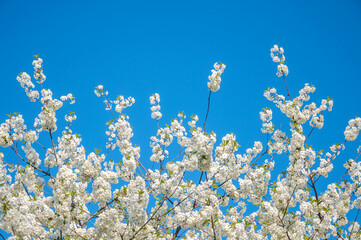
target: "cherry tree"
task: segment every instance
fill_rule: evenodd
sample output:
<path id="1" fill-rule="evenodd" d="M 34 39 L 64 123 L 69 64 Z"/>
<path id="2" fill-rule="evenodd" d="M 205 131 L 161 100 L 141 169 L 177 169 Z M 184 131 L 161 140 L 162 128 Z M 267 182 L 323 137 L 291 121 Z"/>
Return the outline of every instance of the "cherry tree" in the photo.
<path id="1" fill-rule="evenodd" d="M 18 113 L 10 114 L 0 128 L 0 145 L 10 151 L 8 155 L 0 154 L 0 229 L 11 235 L 9 239 L 206 239 L 361 239 L 361 228 L 357 220 L 361 206 L 361 177 L 360 148 L 353 159 L 345 160 L 337 156 L 346 149 L 347 143 L 356 139 L 361 128 L 361 118 L 357 117 L 350 120 L 344 132 L 345 138 L 323 151 L 316 152 L 307 142 L 314 129 L 324 127 L 324 112 L 332 110 L 334 100 L 327 98 L 318 103 L 310 102 L 310 95 L 317 89 L 311 84 L 306 84 L 293 98 L 285 80 L 289 72 L 282 47 L 275 45 L 271 50 L 271 58 L 277 65 L 277 74 L 284 82 L 287 95 L 282 95 L 274 88 L 267 89 L 263 94 L 289 120 L 289 131 L 283 131 L 276 128 L 272 121 L 273 109 L 265 108 L 259 113 L 262 123 L 261 130 L 266 136 L 267 142 L 255 141 L 252 148 L 241 150 L 234 134 L 227 134 L 217 143 L 216 133 L 206 131 L 206 123 L 210 107 L 211 96 L 220 89 L 221 76 L 227 66 L 221 62 L 215 63 L 208 82 L 209 97 L 206 115 L 202 124 L 196 114 L 187 119 L 183 111 L 167 125 L 161 126 L 159 121 L 162 117 L 159 93 L 150 96 L 151 116 L 157 123 L 156 134 L 149 139 L 152 152 L 149 160 L 140 157 L 140 147 L 132 143 L 133 132 L 126 109 L 135 103 L 135 98 L 120 96 L 113 100 L 101 84 L 95 88 L 95 94 L 104 101 L 109 116 L 106 146 L 107 150 L 104 154 L 97 149 L 88 153 L 82 145 L 82 139 L 71 126 L 78 116 L 73 112 L 59 118 L 66 121 L 64 129 L 58 129 L 58 111 L 66 103 L 75 104 L 75 97 L 70 93 L 57 99 L 49 89 L 44 88 L 43 60 L 37 55 L 33 61 L 36 86 L 26 72 L 20 73 L 17 79 L 30 101 L 39 104 L 40 111 L 32 127 L 25 123 L 22 115 Z M 336 158 L 344 162 L 344 173 L 336 183 L 327 180 Z M 107 155 L 113 151 L 119 151 L 122 158 L 112 161 Z M 281 174 L 275 173 L 276 167 L 287 159 L 287 165 Z M 326 191 L 319 191 L 319 183 L 327 185 Z M 146 168 L 148 161 L 153 161 L 153 168 Z M 40 141 L 40 137 L 46 137 L 50 141 Z M 311 131 L 303 132 L 308 124 Z M 1 233 L 0 238 L 6 239 Z"/>

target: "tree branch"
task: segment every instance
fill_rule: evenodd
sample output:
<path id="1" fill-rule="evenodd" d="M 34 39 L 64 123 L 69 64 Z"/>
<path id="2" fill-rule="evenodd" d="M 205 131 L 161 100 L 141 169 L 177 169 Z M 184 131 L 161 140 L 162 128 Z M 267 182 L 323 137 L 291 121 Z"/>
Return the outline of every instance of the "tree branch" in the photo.
<path id="1" fill-rule="evenodd" d="M 203 130 L 205 133 L 205 126 L 209 112 L 210 104 L 211 95 L 212 91 L 210 89 L 208 99 L 208 103 L 207 110 L 205 118 L 203 125 Z"/>

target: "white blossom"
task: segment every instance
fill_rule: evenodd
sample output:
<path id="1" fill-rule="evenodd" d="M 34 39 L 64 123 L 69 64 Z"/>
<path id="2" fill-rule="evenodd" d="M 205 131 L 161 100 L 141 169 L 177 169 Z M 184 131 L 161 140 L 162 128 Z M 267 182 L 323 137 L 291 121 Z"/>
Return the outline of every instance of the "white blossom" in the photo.
<path id="1" fill-rule="evenodd" d="M 162 115 L 160 111 L 161 108 L 159 102 L 160 104 L 160 97 L 158 93 L 156 93 L 151 96 L 150 97 L 150 104 L 154 106 L 151 107 L 152 114 L 151 112 L 151 118 L 159 120 L 162 116 Z"/>
<path id="2" fill-rule="evenodd" d="M 111 118 L 106 124 L 106 151 L 96 148 L 91 152 L 82 145 L 82 137 L 73 128 L 73 122 L 78 116 L 73 112 L 63 113 L 59 110 L 66 101 L 75 102 L 75 97 L 69 93 L 57 99 L 51 90 L 44 88 L 43 60 L 37 56 L 33 63 L 38 86 L 33 84 L 28 74 L 22 73 L 16 78 L 31 101 L 40 105 L 33 128 L 28 129 L 23 116 L 18 113 L 8 114 L 6 119 L 0 124 L 0 146 L 5 149 L 0 155 L 0 229 L 10 235 L 8 239 L 177 239 L 325 239 L 333 238 L 360 239 L 360 226 L 353 216 L 361 207 L 361 166 L 359 150 L 355 158 L 344 161 L 340 154 L 350 142 L 356 140 L 361 129 L 361 119 L 357 117 L 349 121 L 344 133 L 346 141 L 332 145 L 323 153 L 309 136 L 315 133 L 314 128 L 323 128 L 326 117 L 325 112 L 332 110 L 333 100 L 329 98 L 321 100 L 319 104 L 308 102 L 316 88 L 311 84 L 305 84 L 296 97 L 287 99 L 274 88 L 267 89 L 263 95 L 274 104 L 275 108 L 265 108 L 260 112 L 261 130 L 265 135 L 264 142 L 256 140 L 249 148 L 241 148 L 236 139 L 247 146 L 246 139 L 233 133 L 228 133 L 218 140 L 215 132 L 208 133 L 198 125 L 199 117 L 195 114 L 186 120 L 185 112 L 180 112 L 168 124 L 162 125 L 158 121 L 154 136 L 149 137 L 152 154 L 140 156 L 140 147 L 133 143 L 133 129 L 126 110 L 136 102 L 134 98 L 120 95 L 113 101 L 102 85 L 95 87 L 95 94 L 102 99 Z M 271 51 L 272 60 L 278 63 L 278 76 L 286 76 L 288 72 L 282 47 L 274 45 Z M 216 62 L 207 86 L 210 91 L 218 91 L 225 64 Z M 151 117 L 158 120 L 162 118 L 159 94 L 155 93 L 149 99 L 151 106 Z M 289 124 L 281 126 L 277 108 Z M 337 159 L 345 166 L 339 175 Z M 335 178 L 337 182 L 328 181 L 331 174 Z M 102 143 L 96 141 L 97 148 Z M 116 148 L 120 154 L 113 153 Z"/>
<path id="3" fill-rule="evenodd" d="M 288 68 L 284 63 L 285 61 L 284 50 L 282 47 L 278 47 L 278 45 L 274 45 L 274 46 L 275 47 L 271 48 L 271 57 L 274 62 L 279 63 L 278 68 L 277 77 L 278 75 L 280 77 L 284 75 L 287 76 L 289 72 Z"/>
<path id="4" fill-rule="evenodd" d="M 214 65 L 214 69 L 210 71 L 213 73 L 208 77 L 209 81 L 207 84 L 209 90 L 215 92 L 219 90 L 220 88 L 221 78 L 222 72 L 223 74 L 225 67 L 226 69 L 226 65 L 220 62 L 216 62 Z"/>

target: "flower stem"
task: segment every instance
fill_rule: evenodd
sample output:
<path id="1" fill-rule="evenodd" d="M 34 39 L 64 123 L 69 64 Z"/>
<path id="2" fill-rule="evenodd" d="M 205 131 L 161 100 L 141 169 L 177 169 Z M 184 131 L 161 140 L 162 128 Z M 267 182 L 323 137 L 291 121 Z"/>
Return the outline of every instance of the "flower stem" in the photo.
<path id="1" fill-rule="evenodd" d="M 209 111 L 210 105 L 210 99 L 212 91 L 209 91 L 208 102 L 207 110 L 205 119 L 203 125 L 203 129 L 205 132 L 205 126 L 207 119 Z"/>
<path id="2" fill-rule="evenodd" d="M 285 77 L 285 75 L 283 72 L 283 77 L 284 81 L 288 94 L 289 97 L 292 102 L 292 96 L 291 98 L 290 92 L 287 85 Z"/>

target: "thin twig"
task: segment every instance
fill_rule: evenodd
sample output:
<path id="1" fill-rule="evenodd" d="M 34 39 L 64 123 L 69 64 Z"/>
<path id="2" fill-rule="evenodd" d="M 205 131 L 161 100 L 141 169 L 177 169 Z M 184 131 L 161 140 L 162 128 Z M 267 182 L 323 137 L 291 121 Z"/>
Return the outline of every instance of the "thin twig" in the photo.
<path id="1" fill-rule="evenodd" d="M 360 209 L 358 209 L 354 222 L 352 226 L 352 230 L 351 228 L 349 239 L 351 239 L 351 237 L 354 227 L 356 220 L 357 222 L 358 215 L 360 211 Z"/>
<path id="2" fill-rule="evenodd" d="M 283 77 L 284 81 L 288 94 L 289 97 L 292 102 L 292 96 L 291 98 L 290 92 L 287 85 L 285 77 L 285 75 L 283 72 Z"/>
<path id="3" fill-rule="evenodd" d="M 167 163 L 164 167 L 164 170 L 168 164 L 174 161 L 184 153 L 185 151 L 182 152 L 182 150 L 177 156 L 170 161 L 168 162 Z M 161 172 L 163 169 L 160 169 Z"/>
<path id="4" fill-rule="evenodd" d="M 332 161 L 337 157 L 339 152 L 342 150 L 342 144 L 343 146 L 346 142 L 346 140 L 341 144 L 341 148 L 337 150 L 337 153 L 336 151 L 327 163 L 328 164 Z M 317 176 L 317 179 L 314 181 L 315 183 L 320 179 L 321 175 Z M 313 175 L 316 176 L 316 174 Z"/>
<path id="5" fill-rule="evenodd" d="M 103 207 L 101 208 L 87 219 L 86 221 L 79 225 L 82 227 L 89 221 L 96 216 L 107 207 L 115 201 L 117 200 L 117 197 L 113 199 L 109 202 Z"/>
<path id="6" fill-rule="evenodd" d="M 337 183 L 338 186 L 341 181 L 345 176 L 348 171 L 348 168 L 344 173 L 343 175 Z M 361 150 L 360 152 L 356 158 L 353 160 L 355 161 L 360 157 L 361 153 Z"/>
<path id="7" fill-rule="evenodd" d="M 304 142 L 304 144 L 312 133 L 315 128 L 314 126 L 306 138 Z"/>
<path id="8" fill-rule="evenodd" d="M 317 200 L 317 205 L 321 204 L 320 203 L 318 198 L 318 194 L 315 186 L 315 182 L 313 180 L 311 176 L 310 175 L 310 180 L 312 184 L 311 186 L 313 189 L 315 194 L 316 202 Z M 321 222 L 320 223 L 323 221 L 323 217 L 320 212 L 318 212 L 318 216 Z"/>
<path id="9" fill-rule="evenodd" d="M 55 157 L 57 164 L 59 164 L 56 153 L 55 149 L 55 145 L 53 139 L 51 130 L 50 128 L 49 132 L 52 144 L 52 148 L 54 153 L 53 153 Z"/>
<path id="10" fill-rule="evenodd" d="M 290 194 L 290 198 L 288 199 L 284 214 L 281 220 L 282 220 L 283 223 L 284 217 L 285 217 L 288 210 L 289 206 L 290 203 L 294 193 L 295 193 L 295 191 L 298 186 L 297 183 L 293 190 L 291 196 Z"/>
<path id="11" fill-rule="evenodd" d="M 214 239 L 217 240 L 217 236 L 215 230 L 213 219 L 213 216 L 211 216 L 212 229 L 213 231 Z"/>
<path id="12" fill-rule="evenodd" d="M 253 167 L 257 161 L 267 153 L 269 149 L 268 142 L 269 137 L 269 133 L 267 133 L 267 141 L 266 145 L 267 143 L 266 149 L 260 156 L 251 163 L 251 167 Z"/>
<path id="13" fill-rule="evenodd" d="M 165 201 L 164 199 L 159 205 L 159 207 L 155 210 L 150 218 L 136 231 L 130 240 L 135 239 L 136 235 L 154 218 L 156 214 L 160 209 L 163 205 Z M 191 193 L 181 201 L 175 206 L 167 211 L 163 214 L 157 217 L 161 217 L 167 214 L 171 211 L 176 207 L 178 206 L 189 197 Z M 168 197 L 168 199 L 172 197 L 176 191 L 177 189 L 176 187 L 172 194 Z M 181 182 L 179 180 L 178 187 Z M 125 232 L 124 233 L 125 235 Z"/>
<path id="14" fill-rule="evenodd" d="M 35 169 L 43 173 L 53 179 L 55 178 L 50 174 L 46 172 L 40 168 L 39 168 L 35 166 L 29 162 L 28 162 L 18 154 L 18 152 L 11 146 L 10 146 L 13 151 L 15 152 L 16 156 L 20 158 L 21 160 L 27 164 L 28 164 L 34 168 Z"/>
<path id="15" fill-rule="evenodd" d="M 199 183 L 200 185 L 202 177 L 204 173 L 204 171 L 202 171 L 199 181 L 198 185 Z"/>
<path id="16" fill-rule="evenodd" d="M 207 119 L 209 111 L 210 105 L 210 100 L 212 91 L 210 89 L 208 99 L 208 103 L 206 115 L 203 125 L 203 129 L 205 133 L 205 126 Z"/>

